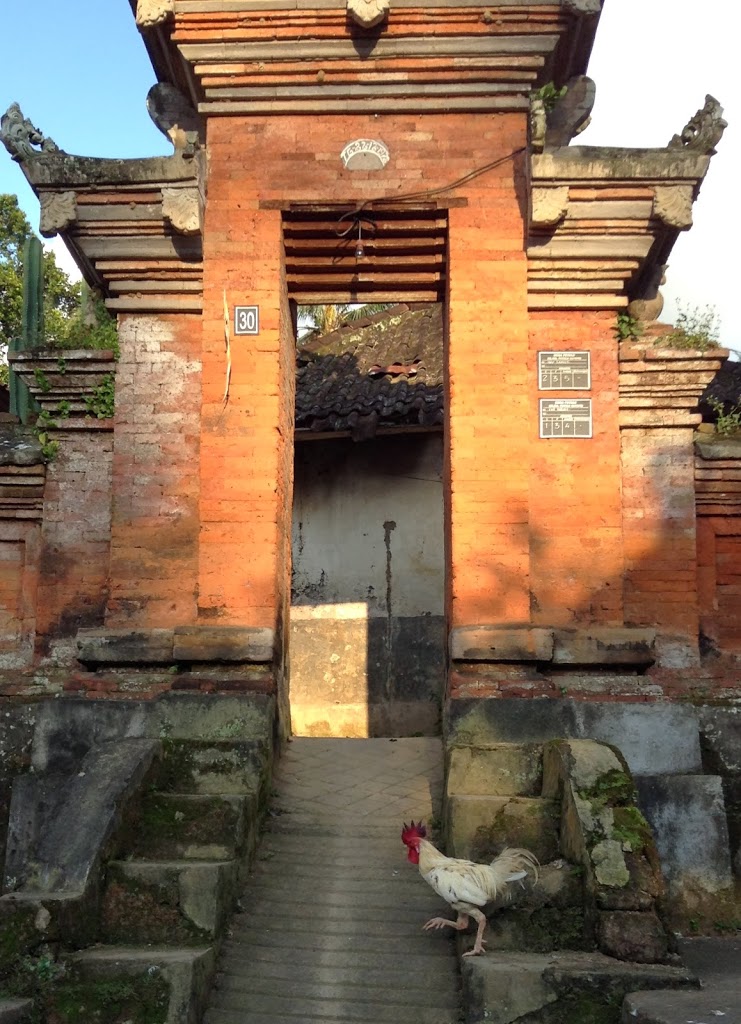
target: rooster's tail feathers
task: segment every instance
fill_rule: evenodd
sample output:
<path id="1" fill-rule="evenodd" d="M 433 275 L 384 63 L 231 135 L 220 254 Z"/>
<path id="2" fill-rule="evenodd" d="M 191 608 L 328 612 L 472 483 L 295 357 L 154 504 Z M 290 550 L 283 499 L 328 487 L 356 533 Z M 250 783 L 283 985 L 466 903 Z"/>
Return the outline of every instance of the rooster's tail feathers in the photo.
<path id="1" fill-rule="evenodd" d="M 521 880 L 531 874 L 535 883 L 538 878 L 539 863 L 536 857 L 529 851 L 519 848 L 506 848 L 490 863 L 490 869 L 496 874 L 499 885 Z"/>

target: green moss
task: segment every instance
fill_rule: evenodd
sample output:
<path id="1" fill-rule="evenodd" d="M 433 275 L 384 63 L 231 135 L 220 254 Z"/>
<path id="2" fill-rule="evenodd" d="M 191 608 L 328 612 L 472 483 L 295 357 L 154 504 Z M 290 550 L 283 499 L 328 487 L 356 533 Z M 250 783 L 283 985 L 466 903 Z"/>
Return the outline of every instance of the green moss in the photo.
<path id="1" fill-rule="evenodd" d="M 169 1001 L 169 986 L 158 970 L 156 973 L 134 978 L 90 980 L 75 980 L 60 983 L 45 997 L 44 1004 L 47 1024 L 78 1024 L 81 1020 L 88 1024 L 162 1024 L 166 1021 Z"/>
<path id="2" fill-rule="evenodd" d="M 613 808 L 613 814 L 614 822 L 612 832 L 612 838 L 624 845 L 628 845 L 633 853 L 641 852 L 653 843 L 653 838 L 649 824 L 638 808 L 632 805 Z"/>
<path id="3" fill-rule="evenodd" d="M 617 769 L 613 769 L 600 776 L 591 788 L 579 792 L 579 796 L 591 803 L 593 809 L 597 812 L 607 806 L 614 807 L 624 804 L 634 804 L 636 800 L 636 791 L 632 778 L 626 773 Z"/>
<path id="4" fill-rule="evenodd" d="M 20 959 L 29 953 L 35 946 L 39 945 L 41 940 L 34 924 L 36 908 L 6 905 L 0 913 L 0 978 L 4 978 L 15 970 Z"/>

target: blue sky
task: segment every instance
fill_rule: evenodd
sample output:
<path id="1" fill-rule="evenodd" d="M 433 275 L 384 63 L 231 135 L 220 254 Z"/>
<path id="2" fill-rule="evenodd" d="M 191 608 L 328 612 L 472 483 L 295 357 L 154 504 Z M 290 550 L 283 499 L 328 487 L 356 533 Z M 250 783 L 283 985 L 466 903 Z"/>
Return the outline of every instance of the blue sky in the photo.
<path id="1" fill-rule="evenodd" d="M 598 85 L 592 124 L 578 141 L 589 145 L 664 146 L 702 104 L 707 91 L 719 98 L 729 124 L 695 207 L 695 227 L 679 239 L 672 255 L 665 294 L 668 303 L 662 320 L 673 319 L 678 301 L 684 308 L 711 305 L 719 313 L 723 343 L 741 349 L 741 306 L 735 298 L 739 288 L 735 239 L 741 226 L 738 180 L 741 169 L 741 95 L 737 75 L 741 52 L 730 22 L 736 4 L 726 0 L 634 0 L 606 0 L 589 72 Z M 34 124 L 70 153 L 127 158 L 168 153 L 171 145 L 149 121 L 144 98 L 155 79 L 127 0 L 4 0 L 0 23 L 4 51 L 0 65 L 0 112 L 16 100 Z M 16 193 L 33 226 L 38 227 L 38 204 L 19 169 L 0 149 L 0 192 Z"/>

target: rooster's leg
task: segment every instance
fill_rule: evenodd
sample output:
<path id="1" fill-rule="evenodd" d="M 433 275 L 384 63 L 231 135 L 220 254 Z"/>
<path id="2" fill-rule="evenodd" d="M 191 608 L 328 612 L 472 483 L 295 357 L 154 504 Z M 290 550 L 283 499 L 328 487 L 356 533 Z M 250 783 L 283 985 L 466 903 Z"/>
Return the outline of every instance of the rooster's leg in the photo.
<path id="1" fill-rule="evenodd" d="M 478 955 L 484 952 L 485 943 L 483 939 L 483 935 L 487 922 L 487 918 L 480 910 L 472 908 L 470 912 L 478 924 L 476 936 L 474 945 L 472 949 L 464 953 L 463 956 L 471 956 Z"/>
<path id="2" fill-rule="evenodd" d="M 469 921 L 468 915 L 459 912 L 456 921 L 452 921 L 441 917 L 436 917 L 431 919 L 423 926 L 423 930 L 438 929 L 448 926 L 460 931 L 465 930 L 468 925 Z"/>

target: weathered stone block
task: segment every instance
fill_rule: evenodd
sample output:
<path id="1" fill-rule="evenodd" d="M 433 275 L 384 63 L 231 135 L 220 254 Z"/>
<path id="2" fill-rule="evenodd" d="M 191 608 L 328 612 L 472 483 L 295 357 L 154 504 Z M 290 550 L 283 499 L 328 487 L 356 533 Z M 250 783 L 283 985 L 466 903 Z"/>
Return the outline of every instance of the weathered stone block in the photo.
<path id="1" fill-rule="evenodd" d="M 484 747 L 453 747 L 449 754 L 447 778 L 447 792 L 451 795 L 488 796 L 534 796 L 540 793 L 542 782 L 542 748 L 540 744 L 494 744 Z"/>
<path id="2" fill-rule="evenodd" d="M 454 796 L 448 799 L 446 807 L 448 845 L 452 855 L 482 862 L 491 860 L 506 846 L 527 848 L 543 864 L 556 858 L 558 854 L 557 842 L 558 808 L 554 801 L 537 798 L 469 796 Z"/>
<path id="3" fill-rule="evenodd" d="M 0 999 L 0 1024 L 20 1024 L 24 1021 L 30 1020 L 34 1004 L 32 1000 L 28 999 Z"/>
<path id="4" fill-rule="evenodd" d="M 169 629 L 136 630 L 95 628 L 79 630 L 77 636 L 78 659 L 85 664 L 146 664 L 171 663 L 173 658 L 174 631 Z"/>
<path id="5" fill-rule="evenodd" d="M 717 893 L 731 886 L 733 882 L 729 844 L 729 837 L 721 779 L 716 776 L 675 775 L 637 778 L 640 804 L 655 834 L 663 870 L 671 891 L 678 896 L 684 890 L 691 892 Z"/>
<path id="6" fill-rule="evenodd" d="M 598 953 L 561 952 L 555 957 L 551 954 L 500 952 L 495 956 L 468 958 L 462 961 L 463 1000 L 466 1024 L 510 1024 L 523 1018 L 529 1022 L 584 1021 L 611 1020 L 610 1007 L 615 1014 L 624 995 L 637 989 L 695 988 L 698 983 L 691 973 L 683 968 L 622 962 Z"/>
<path id="7" fill-rule="evenodd" d="M 482 625 L 481 626 L 461 627 L 452 630 L 450 636 L 450 655 L 453 660 L 470 661 L 550 661 L 553 650 L 553 630 L 535 627 L 502 627 Z"/>
<path id="8" fill-rule="evenodd" d="M 655 660 L 654 646 L 656 637 L 656 630 L 646 629 L 612 628 L 597 628 L 593 627 L 587 630 L 555 630 L 553 636 L 553 663 L 572 665 L 631 665 L 644 667 L 653 664 Z"/>
<path id="9" fill-rule="evenodd" d="M 666 933 L 658 917 L 652 912 L 610 911 L 600 913 L 598 917 L 597 936 L 601 951 L 618 959 L 642 963 L 658 963 L 666 960 L 668 953 L 668 942 Z"/>
<path id="10" fill-rule="evenodd" d="M 178 627 L 174 630 L 173 653 L 173 660 L 180 662 L 212 661 L 217 662 L 269 662 L 273 660 L 275 643 L 274 630 L 268 627 L 208 626 Z"/>
<path id="11" fill-rule="evenodd" d="M 699 710 L 701 743 L 705 768 L 714 774 L 723 776 L 741 774 L 741 707 L 704 707 Z"/>
<path id="12" fill-rule="evenodd" d="M 544 742 L 565 737 L 577 739 L 587 738 L 618 746 L 634 774 L 684 773 L 698 771 L 701 766 L 697 711 L 689 705 L 600 702 L 547 698 L 524 702 L 520 699 L 508 698 L 485 700 L 472 698 L 451 700 L 447 709 L 448 742 L 455 745 L 484 746 L 500 742 Z"/>

